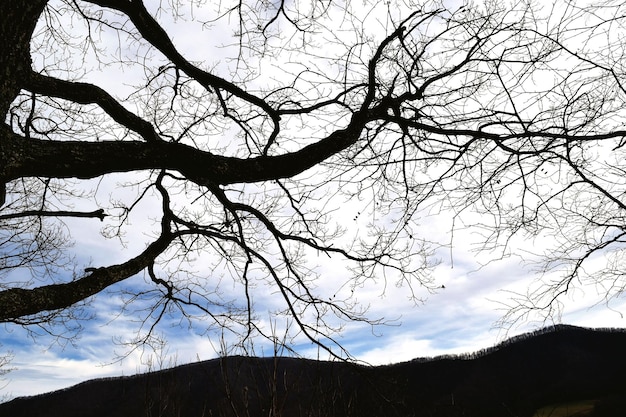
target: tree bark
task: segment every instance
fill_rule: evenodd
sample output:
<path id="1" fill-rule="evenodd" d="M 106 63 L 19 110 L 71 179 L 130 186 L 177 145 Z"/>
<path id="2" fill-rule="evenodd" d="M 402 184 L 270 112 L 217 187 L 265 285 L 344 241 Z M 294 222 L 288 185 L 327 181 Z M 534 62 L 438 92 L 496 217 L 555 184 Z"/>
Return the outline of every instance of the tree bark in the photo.
<path id="1" fill-rule="evenodd" d="M 0 59 L 0 114 L 7 115 L 11 103 L 16 97 L 22 86 L 22 81 L 31 70 L 30 43 L 35 27 L 48 0 L 22 0 L 18 1 L 0 1 Z"/>
<path id="2" fill-rule="evenodd" d="M 171 234 L 164 234 L 151 244 L 139 255 L 121 264 L 95 269 L 89 274 L 79 279 L 63 284 L 55 284 L 38 287 L 32 289 L 12 288 L 0 292 L 0 322 L 19 322 L 25 317 L 46 311 L 53 311 L 69 307 L 98 293 L 109 286 L 135 275 L 154 262 L 155 258 L 166 249 L 175 236 Z"/>
<path id="3" fill-rule="evenodd" d="M 357 141 L 365 124 L 365 120 L 357 120 L 358 112 L 348 128 L 334 132 L 328 137 L 293 153 L 275 156 L 262 156 L 251 158 L 237 158 L 211 154 L 183 144 L 170 142 L 111 141 L 93 142 L 65 141 L 53 141 L 24 138 L 5 128 L 0 130 L 0 177 L 9 180 L 25 177 L 79 178 L 86 179 L 117 172 L 129 172 L 150 169 L 167 169 L 176 170 L 198 184 L 220 184 L 249 183 L 291 177 L 312 167 L 351 145 Z"/>

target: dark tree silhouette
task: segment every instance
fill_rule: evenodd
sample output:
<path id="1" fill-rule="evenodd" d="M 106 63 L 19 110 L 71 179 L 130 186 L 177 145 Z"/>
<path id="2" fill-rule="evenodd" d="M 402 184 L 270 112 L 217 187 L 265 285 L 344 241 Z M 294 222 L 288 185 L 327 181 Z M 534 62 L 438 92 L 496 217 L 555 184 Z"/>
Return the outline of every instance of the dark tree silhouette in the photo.
<path id="1" fill-rule="evenodd" d="M 0 112 L 6 116 L 0 130 L 1 260 L 0 321 L 30 325 L 68 318 L 75 307 L 112 286 L 152 306 L 142 317 L 147 334 L 164 315 L 175 312 L 190 320 L 201 316 L 246 338 L 259 333 L 271 337 L 254 312 L 255 290 L 269 286 L 278 299 L 276 313 L 291 316 L 299 333 L 332 350 L 336 318 L 376 323 L 353 293 L 368 280 L 386 279 L 408 288 L 441 288 L 430 275 L 436 249 L 451 243 L 420 235 L 420 218 L 426 213 L 450 213 L 455 229 L 469 227 L 482 235 L 480 250 L 499 258 L 509 256 L 518 238 L 551 243 L 526 257 L 544 256 L 541 271 L 559 271 L 559 277 L 518 296 L 510 311 L 513 319 L 535 309 L 550 313 L 569 290 L 590 280 L 608 301 L 624 289 L 625 177 L 624 7 L 619 1 L 581 7 L 574 2 L 556 2 L 554 7 L 492 2 L 449 9 L 439 2 L 246 2 L 143 2 L 139 0 L 4 1 L 0 6 Z M 107 237 L 145 240 L 145 249 L 116 264 L 78 268 L 71 247 L 73 217 L 104 221 Z M 339 278 L 337 297 L 327 298 L 316 287 L 318 255 L 345 263 L 350 274 Z M 110 203 L 96 200 L 85 184 L 92 179 L 104 180 L 124 172 L 125 186 L 113 191 Z M 357 216 L 369 217 L 358 233 L 343 235 L 341 208 L 353 203 Z M 149 204 L 155 228 L 132 234 L 128 218 Z M 143 273 L 151 287 L 124 286 L 124 281 Z M 226 278 L 239 294 L 237 299 L 224 297 L 220 287 Z M 28 279 L 15 279 L 15 271 L 27 271 Z M 196 259 L 210 259 L 200 268 Z"/>

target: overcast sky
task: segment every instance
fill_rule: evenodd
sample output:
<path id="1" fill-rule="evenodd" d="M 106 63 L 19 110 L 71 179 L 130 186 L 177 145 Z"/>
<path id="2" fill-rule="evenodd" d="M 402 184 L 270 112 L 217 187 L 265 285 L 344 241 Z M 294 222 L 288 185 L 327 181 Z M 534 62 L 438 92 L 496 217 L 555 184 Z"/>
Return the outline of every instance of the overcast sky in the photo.
<path id="1" fill-rule="evenodd" d="M 511 326 L 499 324 L 506 311 L 506 304 L 513 292 L 522 292 L 538 278 L 514 251 L 533 248 L 543 243 L 535 241 L 515 241 L 510 257 L 488 264 L 489 255 L 478 255 L 471 250 L 477 238 L 471 229 L 455 231 L 452 247 L 438 250 L 435 257 L 440 263 L 432 273 L 441 288 L 433 293 L 417 290 L 424 303 L 416 303 L 408 297 L 406 288 L 380 282 L 360 289 L 357 296 L 362 306 L 369 306 L 369 317 L 384 317 L 389 325 L 373 327 L 357 323 L 347 323 L 338 340 L 357 359 L 373 364 L 384 364 L 445 354 L 466 353 L 493 346 L 507 337 L 557 322 L 590 327 L 624 327 L 626 323 L 621 312 L 626 311 L 624 302 L 613 302 L 609 308 L 604 305 L 590 307 L 596 294 L 592 288 L 572 294 L 564 306 L 562 316 L 544 320 L 533 316 Z M 197 328 L 162 325 L 157 330 L 168 342 L 161 357 L 163 364 L 159 364 L 152 352 L 132 351 L 116 342 L 134 332 L 137 326 L 130 317 L 117 317 L 123 301 L 113 289 L 94 298 L 90 311 L 94 314 L 77 340 L 65 342 L 56 338 L 42 336 L 33 340 L 23 328 L 5 325 L 0 340 L 0 352 L 11 351 L 15 357 L 10 365 L 16 369 L 5 377 L 6 386 L 1 392 L 11 397 L 36 394 L 66 387 L 91 378 L 118 375 L 128 375 L 161 367 L 217 357 L 223 351 L 219 333 L 201 334 Z M 125 246 L 104 239 L 99 232 L 106 224 L 94 224 L 94 219 L 72 219 L 68 225 L 76 242 L 75 249 L 79 262 L 95 265 L 113 264 L 142 249 L 144 240 L 127 239 Z M 424 217 L 421 222 L 421 235 L 437 235 L 441 241 L 449 240 L 452 218 L 450 213 L 442 213 L 438 216 Z M 195 59 L 201 59 L 196 32 L 187 32 L 182 29 L 189 26 L 180 24 L 171 30 L 177 46 Z M 113 176 L 105 181 L 86 182 L 83 186 L 96 190 L 96 200 L 105 203 L 125 177 Z M 146 233 L 156 226 L 149 206 L 135 210 L 131 219 L 132 230 Z M 319 261 L 320 287 L 345 273 L 343 266 L 331 259 Z M 305 357 L 326 359 L 327 355 L 298 338 L 295 342 L 296 350 Z M 252 353 L 260 356 L 273 354 L 273 346 L 260 340 Z M 119 84 L 117 77 L 89 75 L 105 88 Z M 257 310 L 271 310 L 272 293 L 257 297 Z M 346 205 L 338 215 L 351 220 L 359 207 Z M 216 31 L 201 32 L 202 36 L 214 43 L 220 43 L 211 37 Z M 350 227 L 357 228 L 369 220 L 359 217 Z M 138 286 L 143 282 L 143 276 L 133 278 Z M 213 54 L 210 58 L 220 65 L 220 57 Z M 117 361 L 116 354 L 124 355 L 124 359 Z"/>

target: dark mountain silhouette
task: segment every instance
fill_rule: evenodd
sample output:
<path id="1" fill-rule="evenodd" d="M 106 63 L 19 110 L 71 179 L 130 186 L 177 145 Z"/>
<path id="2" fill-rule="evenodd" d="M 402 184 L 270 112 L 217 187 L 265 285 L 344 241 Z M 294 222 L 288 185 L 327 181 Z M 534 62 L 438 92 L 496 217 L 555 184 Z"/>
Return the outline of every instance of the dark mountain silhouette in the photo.
<path id="1" fill-rule="evenodd" d="M 621 416 L 626 402 L 626 331 L 614 329 L 593 330 L 569 326 L 556 326 L 511 339 L 495 347 L 469 355 L 422 359 L 386 366 L 370 367 L 341 362 L 329 362 L 290 358 L 229 357 L 180 366 L 171 369 L 128 377 L 92 380 L 67 389 L 31 397 L 18 398 L 0 405 L 0 417 L 85 417 L 124 416 L 202 417 L 206 416 L 277 417 L 423 416 L 532 417 L 539 408 L 549 405 L 575 403 L 585 399 L 590 406 L 569 416 Z"/>

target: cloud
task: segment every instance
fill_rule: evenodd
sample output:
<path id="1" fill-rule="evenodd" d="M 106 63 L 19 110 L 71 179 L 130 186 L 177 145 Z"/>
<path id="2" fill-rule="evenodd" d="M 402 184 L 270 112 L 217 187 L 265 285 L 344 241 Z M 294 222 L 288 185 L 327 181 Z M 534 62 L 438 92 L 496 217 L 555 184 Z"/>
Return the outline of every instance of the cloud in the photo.
<path id="1" fill-rule="evenodd" d="M 131 364 L 112 366 L 100 366 L 98 358 L 93 356 L 83 359 L 68 359 L 63 352 L 55 352 L 51 350 L 45 350 L 38 346 L 33 346 L 29 348 L 25 346 L 21 351 L 15 353 L 15 358 L 10 365 L 15 369 L 6 376 L 7 385 L 1 393 L 13 397 L 38 394 L 68 387 L 85 380 L 110 376 L 126 375 L 136 373 L 138 369 L 133 369 Z"/>

